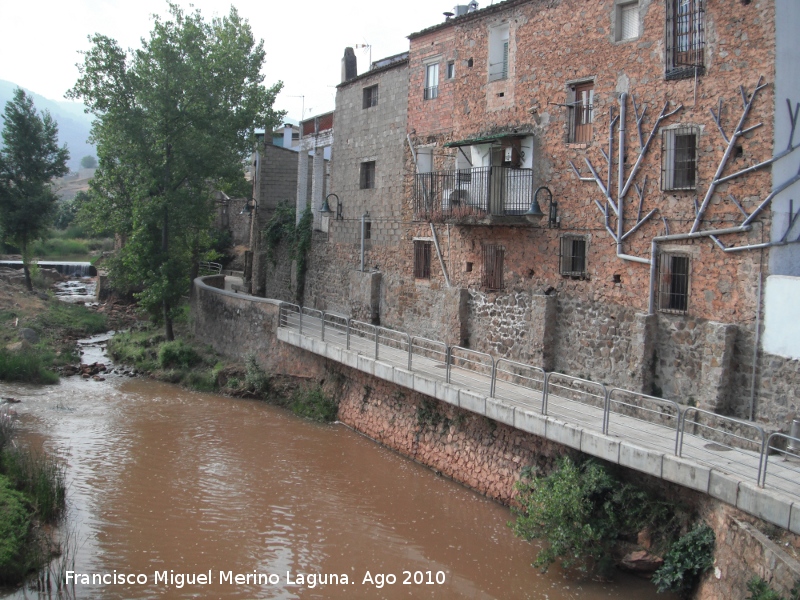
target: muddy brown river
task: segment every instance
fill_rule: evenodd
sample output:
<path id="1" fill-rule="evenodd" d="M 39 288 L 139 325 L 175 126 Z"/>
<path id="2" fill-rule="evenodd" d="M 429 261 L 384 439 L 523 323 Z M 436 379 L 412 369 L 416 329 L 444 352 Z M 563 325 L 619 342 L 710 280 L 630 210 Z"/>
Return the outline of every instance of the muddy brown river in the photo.
<path id="1" fill-rule="evenodd" d="M 66 525 L 75 541 L 74 594 L 77 598 L 315 598 L 626 599 L 663 599 L 646 580 L 620 575 L 614 583 L 579 582 L 554 567 L 545 575 L 530 566 L 537 548 L 514 537 L 507 525 L 511 511 L 339 425 L 316 425 L 262 402 L 197 393 L 143 379 L 111 376 L 102 382 L 68 378 L 52 388 L 0 384 L 0 396 L 14 396 L 23 437 L 63 456 L 68 464 L 68 516 Z M 3 597 L 36 597 L 36 592 L 16 590 Z"/>

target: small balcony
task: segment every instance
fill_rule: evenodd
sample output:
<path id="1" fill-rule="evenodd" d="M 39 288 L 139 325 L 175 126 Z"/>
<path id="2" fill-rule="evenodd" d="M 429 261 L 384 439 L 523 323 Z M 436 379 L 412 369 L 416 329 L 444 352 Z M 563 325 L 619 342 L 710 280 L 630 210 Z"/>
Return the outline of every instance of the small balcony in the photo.
<path id="1" fill-rule="evenodd" d="M 424 220 L 479 224 L 524 223 L 524 214 L 530 207 L 534 188 L 532 169 L 502 167 L 498 166 L 416 174 L 414 184 L 414 211 L 416 219 Z"/>

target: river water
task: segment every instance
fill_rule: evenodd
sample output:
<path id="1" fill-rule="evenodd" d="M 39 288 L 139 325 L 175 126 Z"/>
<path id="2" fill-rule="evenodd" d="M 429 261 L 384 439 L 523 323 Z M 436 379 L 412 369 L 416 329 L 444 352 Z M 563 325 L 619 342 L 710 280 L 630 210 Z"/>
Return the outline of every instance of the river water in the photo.
<path id="1" fill-rule="evenodd" d="M 79 577 L 73 593 L 78 598 L 402 598 L 539 599 L 662 598 L 646 580 L 621 575 L 614 583 L 578 582 L 554 567 L 545 575 L 530 566 L 537 549 L 513 536 L 507 524 L 511 511 L 392 452 L 341 425 L 316 425 L 265 403 L 192 392 L 150 380 L 111 375 L 101 382 L 69 377 L 56 386 L 44 387 L 0 384 L 0 396 L 12 396 L 24 439 L 62 455 L 68 463 L 68 526 L 75 543 L 75 572 L 106 579 L 107 584 L 84 584 Z M 340 583 L 319 584 L 325 574 L 336 574 Z M 15 591 L 5 597 L 36 597 L 34 592 Z M 83 362 L 94 361 L 89 349 Z"/>

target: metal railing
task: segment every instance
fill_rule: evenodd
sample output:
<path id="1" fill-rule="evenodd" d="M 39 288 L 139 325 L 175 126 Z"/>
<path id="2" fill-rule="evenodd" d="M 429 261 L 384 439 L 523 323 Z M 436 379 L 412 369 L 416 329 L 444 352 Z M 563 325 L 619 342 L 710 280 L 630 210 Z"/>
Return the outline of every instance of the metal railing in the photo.
<path id="1" fill-rule="evenodd" d="M 198 272 L 200 276 L 203 276 L 220 274 L 222 270 L 222 266 L 220 263 L 204 261 L 199 261 L 199 267 Z"/>
<path id="2" fill-rule="evenodd" d="M 533 191 L 533 170 L 529 169 L 495 166 L 415 174 L 414 183 L 414 211 L 417 218 L 432 218 L 441 217 L 458 218 L 481 217 L 487 214 L 503 216 L 524 214 L 530 207 Z"/>
<path id="3" fill-rule="evenodd" d="M 798 477 L 797 472 L 800 467 L 800 438 L 793 437 L 776 431 L 770 435 L 762 452 L 763 471 L 760 486 L 765 488 L 770 458 L 772 452 L 782 457 L 782 464 L 775 459 L 772 460 L 773 469 L 772 474 L 773 480 L 777 480 L 773 487 L 786 491 L 794 491 L 783 484 L 790 483 L 796 486 Z M 774 440 L 781 440 L 785 441 L 785 447 L 772 445 Z"/>
<path id="4" fill-rule="evenodd" d="M 693 407 L 682 407 L 676 402 L 620 388 L 608 388 L 602 383 L 554 372 L 547 372 L 538 367 L 502 358 L 496 359 L 489 354 L 406 333 L 398 330 L 350 319 L 344 316 L 282 302 L 279 312 L 279 326 L 298 330 L 301 334 L 321 338 L 366 355 L 407 365 L 408 369 L 448 383 L 483 391 L 489 396 L 530 407 L 547 416 L 552 416 L 593 429 L 609 436 L 633 441 L 642 445 L 730 472 L 764 487 L 767 483 L 767 465 L 770 464 L 770 485 L 797 495 L 800 470 L 800 439 L 779 433 L 767 436 L 760 425 Z M 770 453 L 780 454 L 784 460 L 770 459 Z M 787 449 L 775 444 L 778 440 L 787 442 Z"/>
<path id="5" fill-rule="evenodd" d="M 755 479 L 757 483 L 761 482 L 762 458 L 765 447 L 766 437 L 764 430 L 757 424 L 728 417 L 694 407 L 688 407 L 683 412 L 677 451 L 677 456 L 690 458 L 700 463 L 714 465 L 717 461 L 709 460 L 713 457 L 719 459 L 723 452 L 730 472 L 744 477 L 752 477 L 752 471 L 756 472 Z M 691 443 L 686 442 L 687 434 Z"/>

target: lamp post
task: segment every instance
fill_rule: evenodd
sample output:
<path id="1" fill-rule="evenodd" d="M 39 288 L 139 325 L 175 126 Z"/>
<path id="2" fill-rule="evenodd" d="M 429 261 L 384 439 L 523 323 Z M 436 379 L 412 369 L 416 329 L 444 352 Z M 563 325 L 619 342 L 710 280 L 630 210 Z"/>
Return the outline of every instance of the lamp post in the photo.
<path id="1" fill-rule="evenodd" d="M 538 196 L 541 191 L 546 191 L 549 197 L 548 218 L 548 227 L 553 228 L 557 228 L 560 224 L 560 220 L 557 213 L 557 202 L 553 200 L 553 193 L 545 186 L 540 186 L 535 192 L 530 207 L 524 214 L 527 221 L 537 226 L 545 215 L 541 209 L 538 200 Z"/>

